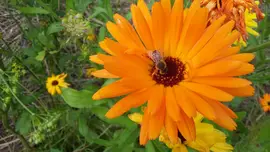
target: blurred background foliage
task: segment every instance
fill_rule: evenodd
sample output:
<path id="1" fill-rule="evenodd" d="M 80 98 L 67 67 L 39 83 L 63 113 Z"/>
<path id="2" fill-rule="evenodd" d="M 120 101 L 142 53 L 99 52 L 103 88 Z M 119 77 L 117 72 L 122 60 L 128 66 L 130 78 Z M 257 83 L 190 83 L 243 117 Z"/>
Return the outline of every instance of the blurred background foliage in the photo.
<path id="1" fill-rule="evenodd" d="M 113 13 L 118 13 L 130 20 L 131 16 L 129 9 L 130 3 L 136 3 L 136 0 L 1 0 L 0 5 L 0 105 L 0 151 L 16 151 L 81 152 L 103 151 L 108 152 L 159 152 L 170 151 L 166 146 L 158 141 L 151 141 L 144 147 L 138 145 L 139 127 L 125 116 L 109 120 L 103 115 L 118 99 L 107 99 L 99 101 L 92 101 L 91 96 L 98 89 L 115 81 L 114 79 L 105 80 L 91 77 L 91 71 L 100 68 L 99 65 L 90 63 L 88 56 L 102 51 L 97 43 L 107 37 L 111 37 L 104 25 L 109 21 L 113 21 Z M 270 115 L 263 112 L 257 100 L 265 93 L 269 93 L 270 68 L 269 47 L 270 36 L 269 0 L 262 2 L 261 8 L 266 15 L 264 20 L 260 22 L 257 31 L 261 33 L 259 37 L 250 36 L 247 49 L 243 47 L 242 52 L 256 52 L 256 58 L 252 63 L 257 67 L 254 73 L 246 77 L 253 82 L 256 89 L 255 96 L 248 98 L 236 98 L 228 105 L 236 112 L 239 117 L 236 121 L 238 125 L 237 131 L 231 132 L 215 126 L 226 133 L 228 142 L 235 147 L 235 152 L 270 152 Z M 70 84 L 70 88 L 64 88 L 61 96 L 52 96 L 48 94 L 45 85 L 47 77 L 53 74 L 59 74 L 64 72 L 68 74 L 66 81 Z M 154 0 L 147 1 L 150 7 Z M 190 1 L 186 0 L 184 4 L 189 5 Z M 132 109 L 133 113 L 141 109 Z"/>

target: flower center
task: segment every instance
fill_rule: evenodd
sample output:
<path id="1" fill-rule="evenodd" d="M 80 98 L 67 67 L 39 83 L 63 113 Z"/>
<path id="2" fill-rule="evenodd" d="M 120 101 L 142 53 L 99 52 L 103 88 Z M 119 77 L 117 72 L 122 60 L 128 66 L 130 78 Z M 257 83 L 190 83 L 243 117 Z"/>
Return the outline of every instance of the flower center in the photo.
<path id="1" fill-rule="evenodd" d="M 162 84 L 167 87 L 169 86 L 173 87 L 172 86 L 176 85 L 183 80 L 184 80 L 185 70 L 186 69 L 184 64 L 177 58 L 170 57 L 166 57 L 165 56 L 164 61 L 166 64 L 166 69 L 160 69 L 160 67 L 158 64 L 158 63 L 153 66 L 150 71 L 153 80 L 157 82 L 157 84 Z"/>
<path id="2" fill-rule="evenodd" d="M 269 107 L 270 105 L 270 101 L 266 104 L 268 104 Z"/>
<path id="3" fill-rule="evenodd" d="M 55 86 L 59 84 L 60 83 L 56 80 L 55 79 L 52 83 L 53 86 Z"/>

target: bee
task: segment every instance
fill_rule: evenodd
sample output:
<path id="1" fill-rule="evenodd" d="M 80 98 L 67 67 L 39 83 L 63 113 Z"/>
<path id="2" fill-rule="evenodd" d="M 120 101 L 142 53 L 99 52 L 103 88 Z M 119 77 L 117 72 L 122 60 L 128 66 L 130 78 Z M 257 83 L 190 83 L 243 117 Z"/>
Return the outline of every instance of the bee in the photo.
<path id="1" fill-rule="evenodd" d="M 155 50 L 153 51 L 148 51 L 147 53 L 149 58 L 154 62 L 155 66 L 155 72 L 152 74 L 156 74 L 154 73 L 158 72 L 163 75 L 167 73 L 168 71 L 168 69 L 166 63 L 163 58 L 163 57 L 159 51 Z"/>

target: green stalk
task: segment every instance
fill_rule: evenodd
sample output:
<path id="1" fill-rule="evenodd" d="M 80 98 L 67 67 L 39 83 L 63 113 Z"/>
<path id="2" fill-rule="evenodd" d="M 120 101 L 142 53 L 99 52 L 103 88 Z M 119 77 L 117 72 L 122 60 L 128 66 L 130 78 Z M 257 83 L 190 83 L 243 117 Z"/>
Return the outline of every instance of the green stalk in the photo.
<path id="1" fill-rule="evenodd" d="M 33 150 L 27 141 L 24 137 L 25 136 L 23 136 L 17 132 L 10 126 L 9 125 L 8 120 L 8 116 L 7 111 L 2 111 L 4 110 L 0 109 L 0 113 L 2 117 L 2 123 L 4 127 L 5 128 L 13 134 L 18 137 L 27 151 L 33 151 Z"/>
<path id="2" fill-rule="evenodd" d="M 32 115 L 34 115 L 36 114 L 32 112 L 28 107 L 23 104 L 23 103 L 16 95 L 12 90 L 7 82 L 2 75 L 1 73 L 0 76 L 2 80 L 6 85 L 9 90 L 14 97 L 22 106 L 22 107 Z"/>
<path id="3" fill-rule="evenodd" d="M 41 82 L 41 81 L 36 75 L 28 66 L 24 64 L 22 60 L 17 56 L 16 55 L 12 55 L 14 58 L 15 56 L 15 59 L 23 65 L 35 78 L 40 84 Z M 2 38 L 2 40 L 8 49 L 9 52 L 13 52 L 8 43 Z"/>
<path id="4" fill-rule="evenodd" d="M 249 53 L 256 52 L 262 49 L 264 49 L 270 47 L 270 41 L 262 44 L 260 44 L 259 45 L 252 47 L 248 48 L 240 52 L 243 53 Z"/>

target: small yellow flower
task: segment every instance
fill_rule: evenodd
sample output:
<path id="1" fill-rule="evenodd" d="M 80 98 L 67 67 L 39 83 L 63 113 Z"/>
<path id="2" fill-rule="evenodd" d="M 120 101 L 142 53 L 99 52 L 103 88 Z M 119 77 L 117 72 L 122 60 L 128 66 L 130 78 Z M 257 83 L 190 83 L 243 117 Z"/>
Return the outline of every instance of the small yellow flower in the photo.
<path id="1" fill-rule="evenodd" d="M 60 88 L 63 87 L 63 88 L 67 88 L 69 84 L 65 82 L 64 78 L 65 79 L 67 75 L 68 74 L 61 73 L 63 74 L 57 75 L 55 77 L 54 73 L 51 77 L 48 77 L 46 83 L 46 87 L 48 91 L 51 95 L 54 95 L 56 93 L 61 94 L 62 92 Z"/>
<path id="2" fill-rule="evenodd" d="M 95 35 L 93 33 L 89 33 L 91 34 L 88 34 L 87 38 L 89 41 L 93 41 L 95 39 Z"/>
<path id="3" fill-rule="evenodd" d="M 86 70 L 86 77 L 90 78 L 91 77 L 93 72 L 97 71 L 97 69 L 95 68 L 89 68 L 87 69 Z"/>
<path id="4" fill-rule="evenodd" d="M 260 103 L 262 107 L 262 109 L 265 111 L 263 112 L 267 112 L 270 111 L 270 94 L 264 94 L 263 98 L 260 98 Z"/>
<path id="5" fill-rule="evenodd" d="M 196 117 L 194 119 L 196 131 L 196 139 L 193 141 L 186 141 L 184 137 L 179 133 L 178 134 L 178 141 L 177 143 L 173 143 L 170 139 L 165 129 L 162 129 L 159 136 L 159 141 L 165 143 L 168 148 L 172 149 L 172 152 L 188 152 L 187 147 L 193 148 L 194 149 L 200 152 L 232 152 L 233 148 L 231 145 L 226 143 L 226 135 L 222 132 L 216 129 L 210 124 L 206 123 L 202 123 L 203 117 L 202 115 L 198 113 Z M 139 124 L 143 121 L 143 115 L 139 113 L 134 113 L 127 116 L 133 121 Z"/>

